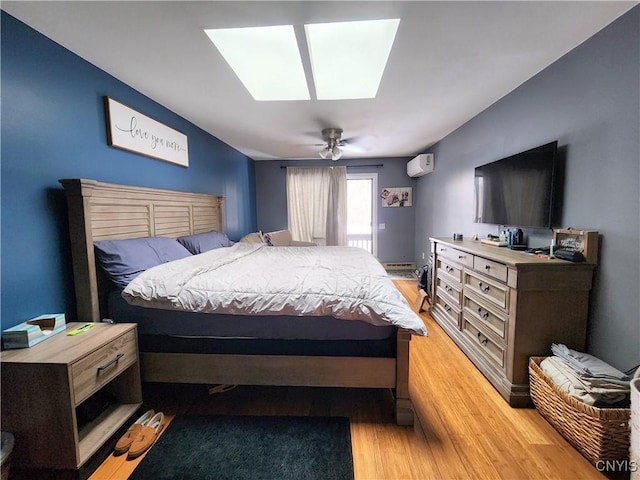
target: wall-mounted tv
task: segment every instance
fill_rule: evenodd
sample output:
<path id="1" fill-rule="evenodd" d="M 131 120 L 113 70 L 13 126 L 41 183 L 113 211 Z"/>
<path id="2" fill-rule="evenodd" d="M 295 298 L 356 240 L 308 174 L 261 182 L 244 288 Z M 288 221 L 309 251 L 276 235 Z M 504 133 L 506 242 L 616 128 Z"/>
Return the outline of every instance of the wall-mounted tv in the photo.
<path id="1" fill-rule="evenodd" d="M 553 220 L 557 151 L 557 140 L 550 143 L 477 167 L 475 171 L 474 222 L 508 226 L 550 228 Z"/>

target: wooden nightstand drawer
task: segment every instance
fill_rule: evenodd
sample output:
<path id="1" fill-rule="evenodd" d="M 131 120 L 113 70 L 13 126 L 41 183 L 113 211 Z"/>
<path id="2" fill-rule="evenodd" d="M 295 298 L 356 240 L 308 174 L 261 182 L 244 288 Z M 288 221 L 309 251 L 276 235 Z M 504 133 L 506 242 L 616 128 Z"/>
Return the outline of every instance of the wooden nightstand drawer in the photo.
<path id="1" fill-rule="evenodd" d="M 109 382 L 137 360 L 136 331 L 130 331 L 76 362 L 71 367 L 74 398 L 76 405 L 80 403 Z"/>

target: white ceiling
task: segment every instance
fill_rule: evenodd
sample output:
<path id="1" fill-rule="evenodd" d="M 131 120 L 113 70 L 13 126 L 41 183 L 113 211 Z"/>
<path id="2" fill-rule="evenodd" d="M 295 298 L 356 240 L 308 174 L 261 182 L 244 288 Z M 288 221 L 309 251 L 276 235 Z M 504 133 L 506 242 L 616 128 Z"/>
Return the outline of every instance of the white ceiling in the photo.
<path id="1" fill-rule="evenodd" d="M 638 3 L 605 1 L 595 2 L 466 2 L 394 1 L 390 2 L 296 1 L 275 2 L 203 1 L 120 2 L 116 1 L 26 2 L 2 1 L 2 9 L 75 53 L 255 160 L 317 158 L 323 127 L 341 127 L 345 137 L 361 137 L 365 152 L 345 153 L 344 158 L 410 156 L 422 152 L 581 43 Z M 202 30 L 212 28 L 293 24 L 303 40 L 303 24 L 400 17 L 400 27 L 376 98 L 367 100 L 255 102 Z M 307 51 L 302 47 L 304 68 L 310 72 Z"/>

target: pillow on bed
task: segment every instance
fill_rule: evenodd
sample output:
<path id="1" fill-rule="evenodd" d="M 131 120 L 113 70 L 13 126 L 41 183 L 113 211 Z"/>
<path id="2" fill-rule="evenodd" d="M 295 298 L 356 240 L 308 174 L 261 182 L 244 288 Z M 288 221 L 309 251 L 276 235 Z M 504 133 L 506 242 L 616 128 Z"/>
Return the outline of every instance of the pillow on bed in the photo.
<path id="1" fill-rule="evenodd" d="M 264 243 L 262 232 L 255 232 L 247 235 L 246 235 L 239 240 L 239 242 L 246 243 L 260 243 L 258 244 Z"/>
<path id="2" fill-rule="evenodd" d="M 235 243 L 230 241 L 225 233 L 217 231 L 213 231 L 205 233 L 192 235 L 178 238 L 177 241 L 181 244 L 194 255 L 218 248 L 231 246 Z"/>
<path id="3" fill-rule="evenodd" d="M 191 254 L 185 247 L 172 238 L 160 237 L 147 237 L 143 238 L 116 240 L 106 240 L 94 242 L 97 259 L 109 278 L 118 286 L 124 288 L 139 274 L 151 267 L 190 256 Z"/>
<path id="4" fill-rule="evenodd" d="M 272 240 L 271 235 L 270 233 L 267 233 L 263 234 L 263 239 L 264 243 L 268 246 L 274 246 L 274 244 Z"/>

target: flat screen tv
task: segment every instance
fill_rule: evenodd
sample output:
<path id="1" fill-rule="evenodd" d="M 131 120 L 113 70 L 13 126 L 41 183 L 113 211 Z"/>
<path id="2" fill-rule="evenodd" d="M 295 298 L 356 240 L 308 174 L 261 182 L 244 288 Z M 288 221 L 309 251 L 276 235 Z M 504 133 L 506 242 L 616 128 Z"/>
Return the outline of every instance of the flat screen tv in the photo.
<path id="1" fill-rule="evenodd" d="M 477 167 L 475 171 L 474 222 L 510 226 L 542 228 L 550 228 L 552 224 L 556 170 L 557 140 L 550 143 Z"/>

